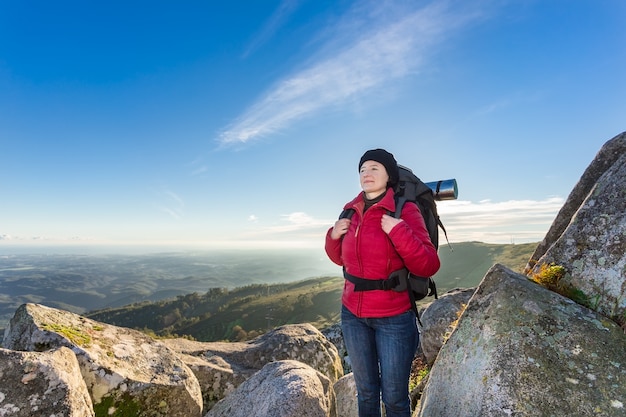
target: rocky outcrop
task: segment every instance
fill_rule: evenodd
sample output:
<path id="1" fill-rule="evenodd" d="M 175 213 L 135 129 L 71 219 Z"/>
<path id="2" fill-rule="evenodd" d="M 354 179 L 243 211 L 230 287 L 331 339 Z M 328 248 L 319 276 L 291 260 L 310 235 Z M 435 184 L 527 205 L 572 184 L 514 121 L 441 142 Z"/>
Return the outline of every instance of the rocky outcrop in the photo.
<path id="1" fill-rule="evenodd" d="M 442 348 L 431 370 L 429 379 L 422 397 L 418 416 L 431 417 L 468 416 L 609 416 L 624 415 L 626 400 L 626 335 L 614 322 L 599 314 L 543 287 L 500 265 L 495 265 L 485 276 L 465 310 L 456 328 Z"/>
<path id="2" fill-rule="evenodd" d="M 177 415 L 200 416 L 202 411 L 202 396 L 198 382 L 191 370 L 167 347 L 140 332 L 97 322 L 72 313 L 34 304 L 26 304 L 19 307 L 6 330 L 3 341 L 3 347 L 10 350 L 42 352 L 63 347 L 71 348 L 76 357 L 84 383 L 90 395 L 96 416 L 123 416 L 128 415 L 145 416 L 172 416 Z"/>
<path id="3" fill-rule="evenodd" d="M 626 323 L 626 133 L 622 133 L 605 144 L 573 190 L 542 243 L 538 247 L 522 276 L 496 264 L 486 275 L 450 334 L 455 305 L 446 306 L 445 297 L 433 302 L 423 316 L 422 344 L 431 361 L 436 357 L 415 415 L 432 417 L 456 415 L 465 416 L 544 416 L 609 416 L 626 415 L 626 337 L 619 325 Z M 562 274 L 551 276 L 549 289 L 532 281 L 542 282 L 548 266 L 558 266 Z M 450 335 L 439 351 L 437 344 L 447 331 Z"/>
<path id="4" fill-rule="evenodd" d="M 558 282 L 558 286 L 562 293 L 568 294 L 579 302 L 613 319 L 626 327 L 626 133 L 622 133 L 605 144 L 587 169 L 567 200 L 563 208 L 559 213 L 545 239 L 538 248 L 526 269 L 527 275 L 540 274 L 546 265 L 558 265 L 564 267 L 565 273 Z"/>
<path id="5" fill-rule="evenodd" d="M 200 342 L 183 339 L 169 339 L 161 341 L 178 354 L 193 371 L 201 384 L 206 408 L 210 408 L 216 402 L 230 394 L 242 383 L 270 362 L 285 360 L 295 360 L 309 366 L 324 375 L 333 385 L 343 374 L 343 369 L 335 346 L 325 338 L 323 334 L 309 323 L 281 326 L 249 342 L 244 343 L 214 342 Z"/>
<path id="6" fill-rule="evenodd" d="M 225 398 L 231 398 L 217 409 L 254 407 L 256 416 L 271 415 L 336 416 L 333 384 L 344 374 L 337 350 L 319 331 L 309 324 L 282 326 L 248 343 L 208 343 L 177 339 L 157 341 L 138 331 L 97 322 L 72 313 L 35 304 L 26 304 L 19 307 L 6 329 L 0 354 L 0 416 L 27 416 L 102 417 L 151 416 L 186 417 L 201 416 Z M 244 402 L 232 400 L 243 396 L 249 398 Z M 281 402 L 277 400 L 281 393 L 286 394 Z M 281 414 L 283 409 L 293 414 Z M 212 415 L 220 415 L 216 409 Z M 238 415 L 231 410 L 229 415 Z"/>

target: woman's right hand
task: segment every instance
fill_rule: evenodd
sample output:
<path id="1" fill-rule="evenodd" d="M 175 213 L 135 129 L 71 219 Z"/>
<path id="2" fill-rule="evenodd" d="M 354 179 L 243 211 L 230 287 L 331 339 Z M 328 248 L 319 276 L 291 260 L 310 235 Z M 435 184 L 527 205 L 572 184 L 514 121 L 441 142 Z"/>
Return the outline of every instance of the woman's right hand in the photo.
<path id="1" fill-rule="evenodd" d="M 350 219 L 346 218 L 344 218 L 336 221 L 332 230 L 331 235 L 332 240 L 336 240 L 340 238 L 345 234 L 347 233 L 350 223 Z"/>

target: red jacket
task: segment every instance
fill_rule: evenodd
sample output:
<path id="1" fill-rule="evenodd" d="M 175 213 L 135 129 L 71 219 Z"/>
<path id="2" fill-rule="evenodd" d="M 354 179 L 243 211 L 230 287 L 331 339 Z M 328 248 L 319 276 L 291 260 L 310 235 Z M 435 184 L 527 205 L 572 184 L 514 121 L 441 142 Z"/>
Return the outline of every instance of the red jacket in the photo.
<path id="1" fill-rule="evenodd" d="M 404 205 L 401 215 L 403 222 L 394 227 L 388 235 L 381 229 L 381 215 L 396 211 L 393 192 L 390 188 L 383 199 L 363 213 L 364 202 L 362 193 L 343 207 L 346 209 L 351 208 L 355 210 L 347 233 L 341 239 L 333 240 L 331 236 L 332 227 L 326 234 L 325 250 L 331 260 L 338 265 L 343 266 L 349 274 L 366 279 L 385 279 L 394 271 L 405 267 L 415 275 L 428 277 L 434 275 L 441 266 L 436 249 L 431 242 L 422 216 L 416 205 L 409 203 Z M 342 298 L 342 304 L 358 317 L 388 317 L 403 313 L 412 308 L 407 291 L 399 292 L 391 290 L 374 290 L 354 292 L 354 284 L 345 280 Z"/>

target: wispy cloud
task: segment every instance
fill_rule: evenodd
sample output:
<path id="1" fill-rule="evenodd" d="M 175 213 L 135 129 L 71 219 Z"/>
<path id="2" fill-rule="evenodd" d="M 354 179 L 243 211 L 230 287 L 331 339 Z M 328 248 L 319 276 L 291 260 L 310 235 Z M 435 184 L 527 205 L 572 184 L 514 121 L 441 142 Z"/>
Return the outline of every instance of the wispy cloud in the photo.
<path id="1" fill-rule="evenodd" d="M 160 205 L 159 210 L 166 213 L 173 218 L 178 220 L 183 217 L 185 204 L 183 200 L 178 195 L 171 191 L 166 190 L 161 193 L 166 196 L 165 200 L 167 200 L 166 205 Z"/>
<path id="2" fill-rule="evenodd" d="M 302 70 L 281 80 L 219 135 L 221 145 L 240 144 L 267 136 L 285 129 L 298 120 L 323 110 L 345 106 L 358 97 L 397 79 L 417 72 L 438 43 L 447 36 L 480 16 L 475 10 L 449 8 L 449 2 L 435 2 L 418 10 L 395 14 L 386 9 L 386 13 L 376 13 L 381 6 L 379 2 L 368 2 L 374 9 L 364 12 L 360 10 L 357 18 L 363 20 L 363 15 L 367 14 L 367 24 L 350 25 L 344 21 L 340 33 L 333 33 L 333 38 L 320 48 L 323 52 Z M 386 7 L 394 2 L 385 2 Z"/>
<path id="3" fill-rule="evenodd" d="M 260 237 L 267 239 L 279 238 L 286 235 L 301 234 L 304 236 L 309 236 L 311 232 L 317 233 L 329 227 L 329 221 L 322 219 L 317 219 L 304 212 L 295 212 L 281 215 L 278 223 L 273 225 L 256 228 L 245 233 L 246 238 Z"/>
<path id="4" fill-rule="evenodd" d="M 520 92 L 510 94 L 509 96 L 497 99 L 477 109 L 470 117 L 471 118 L 485 116 L 520 104 L 521 103 L 525 104 L 532 103 L 539 101 L 547 94 L 542 91 L 520 93 Z"/>
<path id="5" fill-rule="evenodd" d="M 202 157 L 198 157 L 185 165 L 185 168 L 189 171 L 191 176 L 199 176 L 207 172 L 208 172 L 208 167 L 204 161 Z"/>
<path id="6" fill-rule="evenodd" d="M 438 211 L 448 231 L 449 238 L 454 241 L 479 241 L 491 243 L 517 243 L 540 241 L 546 233 L 564 202 L 564 198 L 554 197 L 539 201 L 531 200 L 513 200 L 501 202 L 493 202 L 488 200 L 475 203 L 468 201 L 448 201 L 438 204 Z"/>
<path id="7" fill-rule="evenodd" d="M 542 240 L 564 202 L 562 198 L 553 197 L 542 200 L 513 200 L 501 202 L 492 202 L 488 200 L 479 202 L 463 201 L 446 201 L 438 204 L 438 211 L 446 228 L 450 242 L 479 241 L 489 243 L 519 243 L 534 242 Z M 334 223 L 334 219 L 317 219 L 303 212 L 282 215 L 280 221 L 274 225 L 248 231 L 244 238 L 260 238 L 271 240 L 293 239 L 322 241 L 325 233 Z M 440 231 L 440 246 L 445 245 L 445 236 Z"/>
<path id="8" fill-rule="evenodd" d="M 284 23 L 289 17 L 300 5 L 301 1 L 295 0 L 283 0 L 279 6 L 269 19 L 248 45 L 243 54 L 243 58 L 245 58 L 269 40 Z"/>

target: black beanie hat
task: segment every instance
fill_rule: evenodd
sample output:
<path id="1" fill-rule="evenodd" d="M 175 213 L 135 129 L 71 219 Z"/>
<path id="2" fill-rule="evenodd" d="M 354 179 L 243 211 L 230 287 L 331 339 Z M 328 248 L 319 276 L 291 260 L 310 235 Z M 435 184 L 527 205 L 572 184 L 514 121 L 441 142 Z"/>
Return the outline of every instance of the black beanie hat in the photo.
<path id="1" fill-rule="evenodd" d="M 388 185 L 393 187 L 398 184 L 399 178 L 399 171 L 397 163 L 393 155 L 385 150 L 379 148 L 366 151 L 364 155 L 361 158 L 359 164 L 359 172 L 364 162 L 371 160 L 381 163 L 385 168 L 389 177 L 389 181 Z"/>

